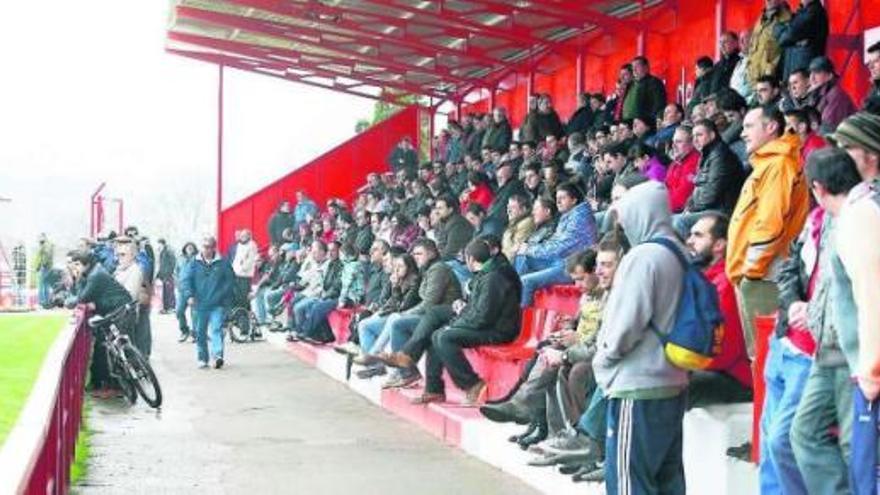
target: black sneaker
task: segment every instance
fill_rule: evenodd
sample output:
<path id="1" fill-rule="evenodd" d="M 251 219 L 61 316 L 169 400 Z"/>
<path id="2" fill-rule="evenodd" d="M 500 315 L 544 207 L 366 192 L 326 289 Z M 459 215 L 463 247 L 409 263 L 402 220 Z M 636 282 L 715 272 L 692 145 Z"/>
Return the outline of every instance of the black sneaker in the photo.
<path id="1" fill-rule="evenodd" d="M 223 367 L 224 363 L 224 359 L 222 357 L 218 357 L 215 361 L 214 363 L 214 367 L 215 369 L 219 369 Z"/>
<path id="2" fill-rule="evenodd" d="M 180 343 L 184 343 L 190 336 L 190 332 L 188 331 L 181 331 L 178 341 Z"/>

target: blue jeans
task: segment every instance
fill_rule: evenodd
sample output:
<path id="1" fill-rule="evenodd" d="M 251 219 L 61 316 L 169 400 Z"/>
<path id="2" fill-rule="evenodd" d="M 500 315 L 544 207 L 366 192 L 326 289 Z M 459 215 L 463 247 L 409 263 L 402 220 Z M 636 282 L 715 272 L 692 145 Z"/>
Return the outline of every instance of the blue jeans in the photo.
<path id="1" fill-rule="evenodd" d="M 266 308 L 270 312 L 274 312 L 281 302 L 287 290 L 284 286 L 274 289 L 268 289 L 265 294 L 264 299 Z"/>
<path id="2" fill-rule="evenodd" d="M 267 313 L 265 296 L 268 290 L 268 287 L 258 287 L 255 291 L 253 299 L 251 301 L 251 307 L 259 324 L 263 324 L 267 323 Z"/>
<path id="3" fill-rule="evenodd" d="M 326 322 L 328 315 L 338 306 L 338 299 L 320 299 L 313 305 L 300 329 L 303 334 L 309 337 L 320 340 L 328 340 L 333 338 L 332 331 L 330 335 L 325 334 L 330 325 L 324 326 L 320 324 Z"/>
<path id="4" fill-rule="evenodd" d="M 41 268 L 39 272 L 38 285 L 38 301 L 41 306 L 45 306 L 49 304 L 50 288 L 46 280 L 49 274 L 50 270 L 49 268 Z"/>
<path id="5" fill-rule="evenodd" d="M 292 326 L 294 331 L 301 332 L 303 331 L 303 326 L 312 308 L 320 299 L 318 298 L 305 297 L 293 303 L 293 313 Z"/>
<path id="6" fill-rule="evenodd" d="M 561 284 L 569 284 L 573 282 L 566 272 L 564 259 L 546 260 L 538 259 L 523 255 L 519 255 L 514 258 L 514 267 L 521 278 L 522 286 L 521 307 L 532 305 L 534 293 L 541 288 Z"/>
<path id="7" fill-rule="evenodd" d="M 763 495 L 781 494 L 785 495 L 806 494 L 807 490 L 795 458 L 790 438 L 791 427 L 808 378 L 812 362 L 810 358 L 789 349 L 779 338 L 771 334 L 764 372 L 766 387 L 765 400 L 761 417 L 761 432 L 759 472 L 760 492 Z"/>
<path id="8" fill-rule="evenodd" d="M 591 396 L 588 406 L 577 422 L 577 429 L 596 441 L 603 442 L 606 436 L 607 431 L 607 414 L 608 400 L 604 395 L 602 390 L 597 386 Z"/>
<path id="9" fill-rule="evenodd" d="M 381 333 L 389 316 L 382 316 L 375 314 L 360 321 L 357 328 L 359 339 L 361 349 L 365 352 L 370 352 Z"/>
<path id="10" fill-rule="evenodd" d="M 191 328 L 186 316 L 188 305 L 186 300 L 184 300 L 181 290 L 176 290 L 176 316 L 179 326 L 179 330 L 183 333 L 190 331 Z M 193 323 L 193 327 L 195 326 L 194 319 L 194 308 L 189 308 L 190 319 Z"/>
<path id="11" fill-rule="evenodd" d="M 853 495 L 877 495 L 880 490 L 878 486 L 878 435 L 878 428 L 880 424 L 878 417 L 878 408 L 880 408 L 880 400 L 868 401 L 857 384 L 853 384 L 853 428 L 850 474 L 850 481 Z"/>
<path id="12" fill-rule="evenodd" d="M 224 307 L 212 307 L 214 308 L 198 309 L 194 310 L 194 324 L 196 332 L 197 352 L 198 361 L 207 362 L 209 358 L 207 339 L 208 328 L 210 325 L 210 330 L 211 350 L 210 355 L 214 358 L 222 358 L 224 347 L 223 324 L 226 311 Z"/>

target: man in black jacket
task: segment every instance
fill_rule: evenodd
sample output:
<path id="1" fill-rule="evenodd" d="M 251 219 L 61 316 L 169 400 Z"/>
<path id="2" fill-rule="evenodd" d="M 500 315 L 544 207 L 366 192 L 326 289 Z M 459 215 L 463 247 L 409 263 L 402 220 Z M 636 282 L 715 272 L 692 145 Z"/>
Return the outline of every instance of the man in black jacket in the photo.
<path id="1" fill-rule="evenodd" d="M 280 245 L 285 242 L 283 236 L 283 232 L 288 228 L 294 228 L 294 217 L 288 201 L 284 200 L 280 204 L 278 209 L 271 217 L 269 221 L 268 228 L 270 241 L 272 245 Z"/>
<path id="2" fill-rule="evenodd" d="M 632 60 L 632 68 L 634 80 L 632 88 L 627 92 L 624 102 L 623 119 L 632 119 L 640 115 L 649 115 L 653 117 L 659 116 L 666 105 L 667 97 L 665 85 L 659 78 L 651 74 L 648 60 L 641 55 Z"/>
<path id="3" fill-rule="evenodd" d="M 453 304 L 452 311 L 457 315 L 448 326 L 437 331 L 431 336 L 431 344 L 427 350 L 426 375 L 426 386 L 424 394 L 413 402 L 422 404 L 446 400 L 442 373 L 445 368 L 456 385 L 466 392 L 465 405 L 470 406 L 478 405 L 484 399 L 486 384 L 473 370 L 463 353 L 463 349 L 487 345 L 503 344 L 515 340 L 520 331 L 521 319 L 519 304 L 522 287 L 518 277 L 513 276 L 503 255 L 491 256 L 490 243 L 481 237 L 470 242 L 466 249 L 466 263 L 474 275 L 470 283 L 470 296 L 468 302 L 458 301 Z"/>
<path id="4" fill-rule="evenodd" d="M 389 166 L 395 173 L 403 169 L 409 174 L 414 174 L 418 163 L 418 155 L 412 144 L 409 136 L 404 136 L 398 145 L 394 149 L 387 160 Z"/>
<path id="5" fill-rule="evenodd" d="M 165 239 L 161 238 L 157 242 L 159 249 L 159 260 L 156 278 L 162 282 L 162 309 L 159 313 L 166 314 L 172 312 L 175 306 L 174 281 L 174 273 L 176 265 L 176 258 L 171 249 L 167 245 Z"/>
<path id="6" fill-rule="evenodd" d="M 484 221 L 485 224 L 484 231 L 500 234 L 506 227 L 508 222 L 507 209 L 507 202 L 512 195 L 525 192 L 522 182 L 516 176 L 512 162 L 506 159 L 499 164 L 495 175 L 498 186 L 494 198 L 487 211 L 487 215 Z"/>
<path id="7" fill-rule="evenodd" d="M 492 112 L 491 121 L 483 137 L 482 143 L 482 147 L 487 147 L 494 151 L 502 153 L 507 152 L 512 141 L 512 129 L 508 120 L 505 109 L 501 107 L 495 107 Z"/>
<path id="8" fill-rule="evenodd" d="M 77 280 L 77 286 L 81 288 L 72 303 L 86 305 L 99 315 L 106 316 L 132 301 L 129 292 L 106 271 L 94 258 L 88 251 L 73 251 L 68 255 L 71 268 Z M 114 383 L 109 371 L 106 349 L 103 340 L 95 338 L 93 342 L 92 360 L 90 366 L 90 389 L 97 391 L 101 397 L 109 398 L 111 394 L 108 390 Z M 126 331 L 134 332 L 134 319 L 132 319 L 132 326 Z"/>
<path id="9" fill-rule="evenodd" d="M 783 69 L 782 80 L 787 81 L 790 74 L 795 70 L 807 68 L 812 60 L 816 57 L 825 55 L 829 29 L 828 15 L 820 0 L 802 0 L 798 9 L 788 22 L 776 24 L 773 34 L 783 51 Z"/>
<path id="10" fill-rule="evenodd" d="M 717 62 L 712 73 L 711 93 L 715 93 L 724 88 L 729 87 L 731 77 L 736 67 L 742 58 L 740 51 L 739 41 L 737 33 L 730 31 L 723 33 L 720 40 L 720 50 L 721 56 Z"/>
<path id="11" fill-rule="evenodd" d="M 686 238 L 692 226 L 702 212 L 712 210 L 730 214 L 735 206 L 745 178 L 745 173 L 738 158 L 720 138 L 715 123 L 705 118 L 695 123 L 693 130 L 693 142 L 701 157 L 694 183 L 694 190 L 686 205 L 683 213 L 674 217 L 674 226 L 682 237 Z"/>

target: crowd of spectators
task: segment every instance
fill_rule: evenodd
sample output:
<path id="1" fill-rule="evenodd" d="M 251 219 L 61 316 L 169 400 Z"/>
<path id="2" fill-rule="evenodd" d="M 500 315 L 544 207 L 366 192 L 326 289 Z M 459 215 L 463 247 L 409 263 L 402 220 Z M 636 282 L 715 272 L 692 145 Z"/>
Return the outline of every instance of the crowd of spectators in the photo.
<path id="1" fill-rule="evenodd" d="M 425 380 L 419 404 L 447 401 L 443 371 L 490 420 L 528 424 L 526 431 L 510 440 L 535 454 L 532 465 L 556 465 L 579 480 L 605 481 L 608 493 L 684 493 L 682 418 L 687 409 L 713 403 L 751 401 L 753 382 L 765 381 L 767 393 L 761 417 L 761 493 L 859 493 L 876 475 L 876 401 L 880 388 L 877 308 L 880 271 L 880 194 L 877 183 L 880 152 L 880 43 L 867 48 L 872 90 L 859 109 L 840 84 L 839 73 L 826 54 L 828 16 L 819 0 L 803 0 L 793 13 L 785 1 L 769 0 L 751 32 L 723 34 L 718 61 L 705 56 L 695 61 L 697 80 L 689 101 L 668 101 L 669 90 L 642 56 L 621 67 L 613 94 L 579 94 L 577 110 L 564 122 L 545 93 L 529 98 L 527 115 L 515 133 L 503 107 L 451 121 L 432 141 L 432 160 L 421 163 L 411 142 L 405 138 L 388 156 L 389 174 L 371 174 L 351 204 L 332 198 L 321 209 L 300 190 L 293 205 L 283 201 L 270 220 L 267 259 L 258 262 L 249 232 L 240 232 L 229 259 L 242 286 L 254 282 L 252 304 L 260 324 L 293 340 L 323 345 L 335 341 L 327 317 L 334 309 L 353 312 L 350 340 L 335 347 L 353 357 L 360 380 L 387 375 L 383 388 L 407 387 Z M 525 368 L 519 384 L 503 400 L 486 403 L 486 384 L 468 361 L 463 349 L 513 342 L 519 334 L 523 312 L 539 289 L 559 284 L 576 286 L 581 294 L 578 314 L 560 319 Z M 660 338 L 673 326 L 683 286 L 682 255 L 698 266 L 715 287 L 724 320 L 724 339 L 707 370 L 686 372 L 667 361 Z M 763 377 L 754 375 L 757 315 L 778 314 Z M 853 424 L 853 409 L 869 419 Z M 425 377 L 417 364 L 425 356 Z"/>

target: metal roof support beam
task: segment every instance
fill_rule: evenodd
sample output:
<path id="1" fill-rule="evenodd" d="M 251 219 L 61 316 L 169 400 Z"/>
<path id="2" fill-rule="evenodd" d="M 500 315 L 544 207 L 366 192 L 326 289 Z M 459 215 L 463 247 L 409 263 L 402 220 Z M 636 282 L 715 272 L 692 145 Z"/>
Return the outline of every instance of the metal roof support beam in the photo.
<path id="1" fill-rule="evenodd" d="M 416 72 L 435 77 L 442 77 L 461 83 L 473 84 L 474 80 L 460 77 L 439 69 L 441 76 L 435 75 L 436 70 L 365 55 L 355 50 L 349 49 L 332 42 L 315 43 L 297 38 L 289 40 L 297 43 L 323 51 L 332 51 L 347 56 L 353 57 L 367 64 L 390 69 L 394 72 L 402 72 L 405 78 L 407 72 Z M 269 36 L 280 37 L 269 27 L 269 23 L 252 19 L 248 19 L 237 16 L 184 7 L 178 7 L 177 12 L 180 17 L 206 23 L 232 28 L 255 32 Z M 304 52 L 303 54 L 318 57 L 326 57 L 322 54 L 309 54 Z"/>
<path id="2" fill-rule="evenodd" d="M 582 49 L 577 52 L 575 64 L 576 76 L 576 93 L 579 95 L 584 92 L 584 59 L 585 55 Z"/>
<path id="3" fill-rule="evenodd" d="M 340 77 L 354 80 L 358 80 L 381 87 L 387 87 L 418 95 L 441 97 L 446 97 L 444 93 L 435 92 L 414 84 L 404 82 L 386 81 L 382 79 L 378 79 L 369 74 L 358 73 L 349 65 L 352 61 L 344 59 L 335 59 L 331 57 L 319 56 L 336 65 L 341 65 L 349 69 L 352 73 L 348 74 L 333 71 L 322 67 L 320 63 L 309 62 L 301 59 L 303 54 L 297 51 L 269 48 L 258 48 L 245 43 L 223 40 L 209 37 L 173 32 L 169 32 L 168 37 L 173 40 L 189 44 L 245 56 L 249 58 L 268 63 L 274 64 L 287 70 L 300 68 L 314 72 L 320 72 L 320 77 Z M 296 59 L 292 67 L 290 62 L 271 58 L 270 55 L 275 55 L 290 59 Z"/>
<path id="4" fill-rule="evenodd" d="M 397 104 L 406 104 L 400 101 L 400 97 L 396 98 L 387 97 L 384 92 L 379 96 L 363 93 L 342 87 L 326 85 L 304 79 L 300 76 L 288 73 L 283 75 L 257 70 L 256 67 L 243 61 L 239 58 L 227 55 L 199 52 L 170 48 L 166 48 L 166 52 L 176 55 L 197 60 L 214 64 L 220 64 L 241 70 L 274 77 L 310 86 L 365 98 Z"/>
<path id="5" fill-rule="evenodd" d="M 553 44 L 546 40 L 535 36 L 521 28 L 517 29 L 506 29 L 487 25 L 472 21 L 448 10 L 444 10 L 442 14 L 429 10 L 417 8 L 394 0 L 362 0 L 363 2 L 416 15 L 444 23 L 452 22 L 489 36 L 506 40 L 524 48 L 537 44 Z M 422 22 L 417 17 L 413 22 Z"/>
<path id="6" fill-rule="evenodd" d="M 486 64 L 503 64 L 503 60 L 491 56 L 483 49 L 477 47 L 467 46 L 461 49 L 447 47 L 424 42 L 419 38 L 405 32 L 406 20 L 373 14 L 356 14 L 360 16 L 371 16 L 398 28 L 403 33 L 399 36 L 366 29 L 359 23 L 346 18 L 346 13 L 343 9 L 332 6 L 320 4 L 312 4 L 308 8 L 286 3 L 282 5 L 277 2 L 267 2 L 263 0 L 226 0 L 226 3 L 255 8 L 276 14 L 294 18 L 306 22 L 322 24 L 335 28 L 353 32 L 381 41 L 409 48 L 424 54 L 434 56 L 439 53 L 451 56 L 463 57 Z M 433 24 L 429 27 L 443 29 L 450 37 L 467 38 L 467 30 L 458 29 L 447 31 L 448 27 L 444 26 L 440 27 Z M 323 21 L 315 18 L 315 14 L 333 16 L 334 21 Z"/>
<path id="7" fill-rule="evenodd" d="M 716 60 L 719 60 L 721 56 L 720 43 L 722 36 L 726 30 L 727 4 L 727 0 L 716 0 L 715 9 L 715 32 L 716 36 L 715 51 L 715 56 Z"/>
<path id="8" fill-rule="evenodd" d="M 521 6 L 499 2 L 492 0 L 477 0 L 494 13 L 512 15 L 517 12 L 556 19 L 557 22 L 569 27 L 581 29 L 585 27 L 585 23 L 608 30 L 617 30 L 638 31 L 643 27 L 638 23 L 634 23 L 618 18 L 583 8 L 584 2 L 580 0 L 571 2 L 553 2 L 531 1 L 536 7 Z"/>

